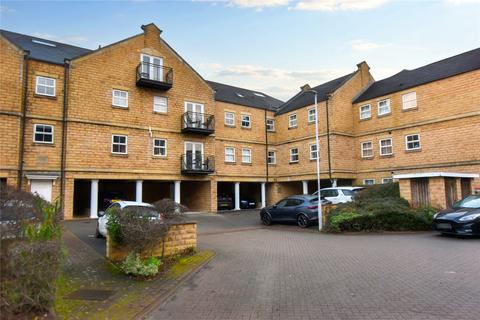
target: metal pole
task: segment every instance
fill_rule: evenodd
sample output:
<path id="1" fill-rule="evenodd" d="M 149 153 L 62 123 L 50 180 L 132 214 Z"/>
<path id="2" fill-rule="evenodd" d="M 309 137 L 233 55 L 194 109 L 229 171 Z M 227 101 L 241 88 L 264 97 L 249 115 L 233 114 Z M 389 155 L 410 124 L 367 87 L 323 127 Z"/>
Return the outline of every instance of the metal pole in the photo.
<path id="1" fill-rule="evenodd" d="M 319 133 L 318 124 L 319 120 L 318 105 L 318 100 L 317 95 L 318 95 L 316 91 L 314 91 L 315 96 L 315 113 L 316 117 L 315 121 L 316 141 L 316 148 L 317 152 L 316 163 L 317 181 L 318 203 L 318 217 L 319 231 L 322 231 L 323 224 L 322 205 L 320 191 L 320 154 Z"/>

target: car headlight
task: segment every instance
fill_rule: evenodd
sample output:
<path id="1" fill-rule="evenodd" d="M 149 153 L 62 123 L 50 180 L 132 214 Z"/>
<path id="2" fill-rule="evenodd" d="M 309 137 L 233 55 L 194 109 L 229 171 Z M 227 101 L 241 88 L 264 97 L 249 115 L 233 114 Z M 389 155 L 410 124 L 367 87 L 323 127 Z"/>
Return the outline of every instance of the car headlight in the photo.
<path id="1" fill-rule="evenodd" d="M 465 216 L 459 219 L 459 220 L 464 222 L 467 221 L 471 221 L 476 219 L 480 217 L 480 213 L 476 213 L 478 214 L 474 214 L 466 216 Z"/>
<path id="2" fill-rule="evenodd" d="M 438 213 L 440 212 L 436 213 L 433 215 L 433 219 L 436 219 L 437 217 L 440 213 Z"/>

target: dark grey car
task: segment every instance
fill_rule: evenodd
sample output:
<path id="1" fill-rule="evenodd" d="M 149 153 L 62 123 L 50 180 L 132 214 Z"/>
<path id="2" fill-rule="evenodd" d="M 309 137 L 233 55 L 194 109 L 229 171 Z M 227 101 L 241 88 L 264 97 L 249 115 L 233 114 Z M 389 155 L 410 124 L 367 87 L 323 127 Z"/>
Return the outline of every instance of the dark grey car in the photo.
<path id="1" fill-rule="evenodd" d="M 270 225 L 274 222 L 296 222 L 300 227 L 305 228 L 309 226 L 313 222 L 318 222 L 318 197 L 310 195 L 294 195 L 280 200 L 277 204 L 263 208 L 260 213 L 260 219 L 264 225 Z M 322 199 L 322 205 L 326 204 L 330 204 L 330 202 Z"/>

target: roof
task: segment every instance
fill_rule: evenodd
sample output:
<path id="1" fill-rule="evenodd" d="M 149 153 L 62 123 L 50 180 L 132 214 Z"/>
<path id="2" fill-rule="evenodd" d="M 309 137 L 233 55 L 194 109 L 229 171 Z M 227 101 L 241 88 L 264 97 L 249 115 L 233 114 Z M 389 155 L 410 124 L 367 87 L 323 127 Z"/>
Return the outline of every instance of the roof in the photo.
<path id="1" fill-rule="evenodd" d="M 19 48 L 25 50 L 29 50 L 31 59 L 39 60 L 56 64 L 64 64 L 64 59 L 72 59 L 76 57 L 87 53 L 91 51 L 90 49 L 83 48 L 53 41 L 31 36 L 8 31 L 4 30 L 0 30 L 0 34 L 3 36 Z"/>
<path id="2" fill-rule="evenodd" d="M 401 174 L 393 175 L 394 180 L 395 179 L 406 179 L 417 178 L 438 177 L 443 177 L 464 178 L 477 178 L 480 176 L 479 174 L 469 173 L 463 173 L 443 172 L 425 172 L 421 173 Z"/>
<path id="3" fill-rule="evenodd" d="M 314 95 L 310 93 L 300 91 L 299 93 L 283 104 L 277 112 L 277 115 L 279 115 L 299 109 L 306 106 L 313 105 L 314 103 Z M 317 92 L 317 96 L 318 102 L 326 101 L 329 94 L 333 93 L 336 90 L 352 77 L 355 72 L 353 72 L 317 86 L 311 89 Z"/>
<path id="4" fill-rule="evenodd" d="M 448 58 L 423 66 L 413 70 L 404 70 L 388 78 L 375 82 L 366 90 L 355 99 L 353 103 L 360 102 L 417 86 L 446 78 L 463 73 L 475 70 L 480 69 L 480 47 L 473 50 Z"/>
<path id="5" fill-rule="evenodd" d="M 229 103 L 262 109 L 273 111 L 276 111 L 284 102 L 261 92 L 233 86 L 216 82 L 210 81 L 206 82 L 212 87 L 215 92 L 215 100 Z"/>

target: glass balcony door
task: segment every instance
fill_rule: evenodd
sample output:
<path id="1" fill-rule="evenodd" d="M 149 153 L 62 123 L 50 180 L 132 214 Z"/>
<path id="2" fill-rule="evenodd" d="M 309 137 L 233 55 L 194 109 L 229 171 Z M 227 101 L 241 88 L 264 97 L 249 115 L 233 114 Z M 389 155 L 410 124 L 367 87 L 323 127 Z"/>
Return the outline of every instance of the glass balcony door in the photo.
<path id="1" fill-rule="evenodd" d="M 193 142 L 185 142 L 185 153 L 186 157 L 185 161 L 186 169 L 189 170 L 202 170 L 203 164 L 204 155 L 203 152 L 203 143 Z"/>
<path id="2" fill-rule="evenodd" d="M 194 128 L 201 128 L 204 123 L 204 105 L 202 104 L 190 102 L 185 102 L 185 112 L 188 112 L 189 120 L 190 121 L 189 125 Z"/>
<path id="3" fill-rule="evenodd" d="M 142 69 L 142 75 L 151 80 L 160 81 L 164 82 L 163 81 L 163 59 L 161 58 L 143 54 L 141 55 Z"/>

